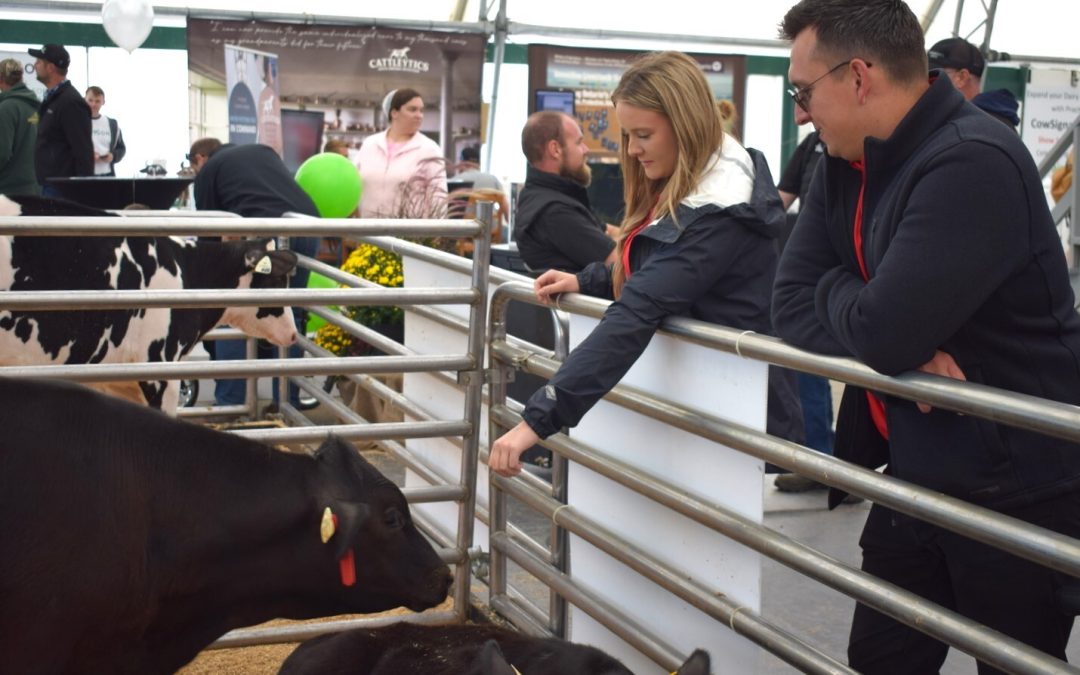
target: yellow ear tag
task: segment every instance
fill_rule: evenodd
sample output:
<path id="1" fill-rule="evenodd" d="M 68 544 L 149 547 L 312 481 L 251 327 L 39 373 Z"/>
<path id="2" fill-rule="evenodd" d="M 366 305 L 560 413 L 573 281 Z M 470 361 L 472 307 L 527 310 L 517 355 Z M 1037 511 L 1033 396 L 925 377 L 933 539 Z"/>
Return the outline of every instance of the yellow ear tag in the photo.
<path id="1" fill-rule="evenodd" d="M 322 543 L 326 544 L 331 539 L 335 533 L 336 529 L 334 516 L 330 508 L 331 507 L 326 507 L 323 513 L 320 526 L 320 534 Z"/>
<path id="2" fill-rule="evenodd" d="M 269 256 L 264 256 L 259 260 L 254 269 L 254 272 L 258 274 L 270 274 L 272 269 L 272 262 Z"/>

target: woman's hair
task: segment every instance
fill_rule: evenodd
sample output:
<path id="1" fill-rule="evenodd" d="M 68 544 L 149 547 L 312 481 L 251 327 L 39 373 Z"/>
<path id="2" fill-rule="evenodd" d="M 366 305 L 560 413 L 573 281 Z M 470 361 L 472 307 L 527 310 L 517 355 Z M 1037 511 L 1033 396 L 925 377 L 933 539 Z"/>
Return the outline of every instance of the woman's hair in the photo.
<path id="1" fill-rule="evenodd" d="M 327 140 L 321 152 L 327 153 L 327 152 L 347 155 L 349 147 L 349 143 L 343 139 L 339 138 L 332 138 Z"/>
<path id="2" fill-rule="evenodd" d="M 392 96 L 389 96 L 389 103 L 385 111 L 388 126 L 392 118 L 391 113 L 400 109 L 404 105 L 415 98 L 422 97 L 419 92 L 411 88 L 403 88 L 392 91 Z"/>
<path id="3" fill-rule="evenodd" d="M 611 97 L 614 104 L 625 103 L 664 115 L 672 126 L 676 142 L 677 155 L 674 173 L 666 179 L 648 180 L 640 162 L 629 155 L 629 137 L 625 130 L 621 134 L 620 157 L 624 181 L 625 216 L 621 225 L 612 277 L 615 297 L 619 298 L 626 276 L 622 263 L 624 243 L 628 234 L 652 212 L 654 219 L 668 215 L 676 219 L 677 206 L 696 186 L 712 154 L 720 148 L 723 136 L 721 112 L 709 86 L 697 63 L 683 53 L 668 51 L 647 54 L 638 59 L 626 70 Z"/>

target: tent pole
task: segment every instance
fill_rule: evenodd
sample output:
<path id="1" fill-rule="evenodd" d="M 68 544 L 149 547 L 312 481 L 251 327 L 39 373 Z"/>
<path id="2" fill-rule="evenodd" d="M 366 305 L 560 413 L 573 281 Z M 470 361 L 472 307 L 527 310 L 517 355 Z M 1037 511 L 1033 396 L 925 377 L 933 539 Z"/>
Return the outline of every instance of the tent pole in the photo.
<path id="1" fill-rule="evenodd" d="M 495 22 L 494 72 L 493 76 L 491 100 L 488 113 L 487 127 L 485 136 L 486 148 L 482 170 L 490 172 L 493 150 L 494 131 L 498 100 L 501 71 L 505 55 L 507 30 L 508 24 L 506 14 L 506 0 L 500 0 L 499 7 Z"/>

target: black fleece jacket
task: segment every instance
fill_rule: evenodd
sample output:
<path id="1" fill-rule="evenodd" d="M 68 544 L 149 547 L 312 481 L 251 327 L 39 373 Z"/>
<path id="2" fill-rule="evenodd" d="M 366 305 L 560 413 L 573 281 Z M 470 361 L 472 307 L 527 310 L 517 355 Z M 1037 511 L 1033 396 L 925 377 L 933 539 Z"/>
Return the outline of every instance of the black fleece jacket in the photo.
<path id="1" fill-rule="evenodd" d="M 1061 243 L 1050 217 L 1035 165 L 1016 134 L 965 101 L 945 77 L 938 77 L 888 139 L 867 138 L 864 145 L 865 181 L 862 238 L 869 283 L 861 276 L 854 248 L 854 216 L 863 176 L 849 162 L 829 156 L 818 171 L 780 263 L 773 298 L 773 323 L 780 337 L 796 345 L 822 353 L 854 356 L 878 371 L 890 375 L 917 368 L 941 350 L 951 355 L 970 381 L 1067 403 L 1080 404 L 1080 317 L 1076 312 Z M 1056 496 L 1080 487 L 1080 446 L 948 411 L 919 412 L 914 403 L 885 397 L 889 437 L 887 458 L 859 457 L 859 450 L 875 443 L 873 438 L 841 438 L 838 427 L 837 455 L 872 465 L 886 458 L 894 476 L 968 500 L 1002 508 Z M 860 397 L 845 397 L 845 405 L 859 403 Z M 872 424 L 855 425 L 870 434 Z"/>
<path id="2" fill-rule="evenodd" d="M 47 178 L 81 176 L 92 176 L 94 168 L 93 155 L 92 126 L 89 106 L 69 81 L 65 80 L 54 93 L 43 101 L 39 109 L 39 119 L 35 149 L 35 167 L 37 180 L 44 185 Z"/>
<path id="3" fill-rule="evenodd" d="M 514 239 L 524 262 L 534 272 L 556 269 L 576 273 L 591 263 L 605 260 L 615 246 L 615 242 L 606 235 L 604 226 L 592 212 L 586 188 L 571 179 L 539 170 L 531 166 L 527 170 L 526 181 L 518 200 L 515 216 Z"/>

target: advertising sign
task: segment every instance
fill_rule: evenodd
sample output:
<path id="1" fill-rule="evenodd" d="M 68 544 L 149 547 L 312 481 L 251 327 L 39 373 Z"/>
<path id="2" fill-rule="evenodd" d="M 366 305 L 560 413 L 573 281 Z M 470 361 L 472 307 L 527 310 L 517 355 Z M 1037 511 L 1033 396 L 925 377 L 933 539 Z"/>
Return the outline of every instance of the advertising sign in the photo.
<path id="1" fill-rule="evenodd" d="M 529 45 L 530 92 L 530 112 L 535 111 L 538 104 L 549 99 L 541 93 L 551 90 L 573 93 L 573 113 L 582 127 L 592 157 L 613 157 L 617 155 L 620 131 L 610 98 L 623 73 L 642 52 L 564 47 L 549 45 Z M 717 100 L 729 100 L 734 103 L 741 119 L 745 94 L 745 57 L 739 56 L 700 54 L 687 54 L 697 61 Z M 741 124 L 736 130 L 741 133 Z"/>
<path id="2" fill-rule="evenodd" d="M 227 88 L 230 140 L 244 139 L 281 147 L 281 108 L 324 112 L 326 138 L 343 140 L 354 151 L 366 136 L 386 128 L 381 102 L 388 92 L 407 86 L 419 92 L 425 104 L 426 113 L 421 131 L 442 145 L 447 160 L 455 161 L 464 146 L 479 143 L 482 69 L 486 37 L 476 34 L 391 29 L 371 26 L 333 26 L 243 21 L 188 19 L 189 74 L 193 87 L 210 91 L 216 82 Z M 235 93 L 242 81 L 249 92 Z M 215 127 L 215 120 L 207 120 L 206 127 Z"/>

